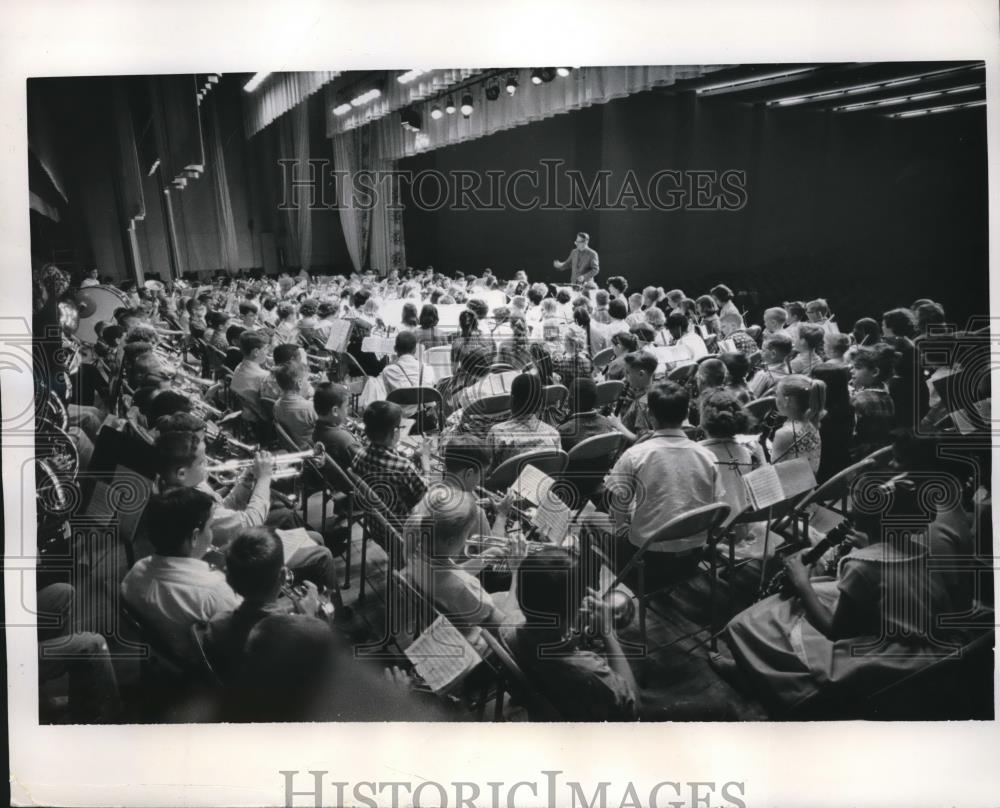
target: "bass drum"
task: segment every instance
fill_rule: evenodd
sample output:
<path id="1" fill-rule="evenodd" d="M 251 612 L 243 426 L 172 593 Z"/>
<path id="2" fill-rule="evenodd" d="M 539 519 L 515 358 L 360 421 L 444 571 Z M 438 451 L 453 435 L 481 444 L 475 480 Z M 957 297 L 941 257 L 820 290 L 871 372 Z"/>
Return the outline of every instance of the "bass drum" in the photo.
<path id="1" fill-rule="evenodd" d="M 84 343 L 94 344 L 98 341 L 95 326 L 100 320 L 107 324 L 113 323 L 113 315 L 116 309 L 129 306 L 124 293 L 112 286 L 92 286 L 77 290 L 76 299 L 79 310 L 79 324 L 75 336 Z"/>

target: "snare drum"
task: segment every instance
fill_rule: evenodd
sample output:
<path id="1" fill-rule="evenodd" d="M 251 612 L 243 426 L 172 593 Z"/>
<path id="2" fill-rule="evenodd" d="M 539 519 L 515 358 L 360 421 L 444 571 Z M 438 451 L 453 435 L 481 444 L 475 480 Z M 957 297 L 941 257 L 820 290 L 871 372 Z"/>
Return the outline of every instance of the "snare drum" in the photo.
<path id="1" fill-rule="evenodd" d="M 111 286 L 101 285 L 79 289 L 76 294 L 76 300 L 79 310 L 79 323 L 76 333 L 77 338 L 86 343 L 94 344 L 98 341 L 95 326 L 97 322 L 112 323 L 115 310 L 129 305 L 126 295 L 116 288 Z"/>

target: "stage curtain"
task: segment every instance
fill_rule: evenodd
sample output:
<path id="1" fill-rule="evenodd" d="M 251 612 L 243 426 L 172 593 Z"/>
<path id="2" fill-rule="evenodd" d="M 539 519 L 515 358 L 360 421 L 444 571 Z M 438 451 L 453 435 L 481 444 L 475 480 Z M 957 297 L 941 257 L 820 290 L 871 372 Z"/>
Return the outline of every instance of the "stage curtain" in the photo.
<path id="1" fill-rule="evenodd" d="M 231 275 L 235 275 L 239 269 L 239 252 L 236 233 L 236 228 L 225 160 L 222 135 L 221 133 L 216 99 L 206 98 L 202 108 L 206 118 L 210 157 L 209 162 L 215 194 L 215 204 L 219 230 L 220 256 L 222 267 Z"/>
<path id="2" fill-rule="evenodd" d="M 287 263 L 308 271 L 311 265 L 312 255 L 312 212 L 308 193 L 299 193 L 290 198 L 296 205 L 283 211 L 285 228 L 287 233 Z M 283 159 L 292 159 L 296 161 L 292 168 L 293 176 L 306 179 L 310 173 L 310 155 L 308 109 L 308 104 L 302 103 L 291 114 L 282 118 L 278 123 L 280 153 Z"/>
<path id="3" fill-rule="evenodd" d="M 363 266 L 364 250 L 362 239 L 363 220 L 368 214 L 364 211 L 354 207 L 351 198 L 350 181 L 340 180 L 336 184 L 338 212 L 348 252 L 355 271 L 360 272 Z M 357 160 L 358 132 L 348 132 L 332 138 L 334 169 L 351 175 L 357 170 L 358 164 Z"/>
<path id="4" fill-rule="evenodd" d="M 339 75 L 339 71 L 314 71 L 312 72 L 274 73 L 267 77 L 264 81 L 253 93 L 247 94 L 244 104 L 244 124 L 247 138 L 252 137 L 290 110 L 302 104 L 310 96 Z"/>
<path id="5" fill-rule="evenodd" d="M 454 103 L 461 107 L 461 96 L 468 92 L 473 98 L 474 113 L 467 119 L 458 111 L 434 121 L 430 116 L 431 102 L 426 102 L 418 106 L 423 116 L 423 129 L 419 133 L 402 129 L 399 112 L 395 112 L 372 123 L 370 127 L 376 131 L 375 140 L 379 147 L 373 156 L 376 161 L 393 161 L 423 152 L 477 138 L 575 110 L 660 87 L 668 86 L 680 80 L 698 78 L 728 65 L 702 66 L 654 66 L 577 68 L 567 77 L 536 85 L 531 84 L 529 68 L 513 71 L 517 75 L 519 86 L 514 96 L 508 96 L 503 88 L 503 76 L 499 79 L 501 95 L 497 101 L 487 101 L 485 94 L 487 82 L 479 82 L 455 94 Z M 443 98 L 434 102 L 443 105 Z"/>

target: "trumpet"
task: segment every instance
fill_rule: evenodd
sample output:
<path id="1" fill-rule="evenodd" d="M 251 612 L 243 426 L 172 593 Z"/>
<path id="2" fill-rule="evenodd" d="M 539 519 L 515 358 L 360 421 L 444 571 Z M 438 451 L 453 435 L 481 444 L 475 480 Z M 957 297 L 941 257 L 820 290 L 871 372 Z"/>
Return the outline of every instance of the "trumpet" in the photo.
<path id="1" fill-rule="evenodd" d="M 496 536 L 474 535 L 467 539 L 464 548 L 464 553 L 467 558 L 480 558 L 485 550 L 491 548 L 498 548 L 508 552 L 512 542 L 507 537 Z M 536 553 L 543 549 L 557 546 L 547 542 L 527 541 L 525 543 L 529 555 Z"/>
<path id="2" fill-rule="evenodd" d="M 278 454 L 273 457 L 272 480 L 293 478 L 301 475 L 303 464 L 308 460 L 320 460 L 324 457 L 325 449 L 321 443 L 317 443 L 313 449 L 298 452 Z M 254 458 L 234 459 L 207 467 L 206 472 L 223 482 L 233 482 L 256 462 Z"/>

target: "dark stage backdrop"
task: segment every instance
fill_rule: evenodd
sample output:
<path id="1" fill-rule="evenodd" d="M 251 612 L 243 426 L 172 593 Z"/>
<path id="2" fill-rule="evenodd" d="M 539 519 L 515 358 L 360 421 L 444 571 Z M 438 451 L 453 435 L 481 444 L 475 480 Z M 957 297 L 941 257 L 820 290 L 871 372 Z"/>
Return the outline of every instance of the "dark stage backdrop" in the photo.
<path id="1" fill-rule="evenodd" d="M 489 266 L 502 278 L 524 268 L 533 280 L 556 281 L 567 276 L 552 269 L 552 258 L 566 258 L 577 230 L 587 230 L 601 259 L 602 275 L 623 274 L 634 288 L 649 284 L 683 288 L 692 297 L 721 281 L 744 293 L 741 303 L 755 312 L 788 299 L 826 295 L 844 329 L 855 319 L 926 296 L 942 301 L 955 322 L 987 311 L 987 193 L 985 118 L 983 108 L 917 120 L 894 120 L 863 113 L 819 113 L 806 110 L 765 110 L 723 99 L 702 99 L 653 91 L 557 117 L 402 161 L 403 170 L 477 171 L 487 189 L 486 171 L 541 170 L 541 159 L 559 159 L 590 181 L 600 169 L 609 170 L 612 199 L 631 169 L 642 186 L 660 169 L 746 171 L 746 204 L 741 210 L 555 210 L 421 211 L 406 199 L 405 226 L 407 261 L 411 266 L 478 272 Z M 564 178 L 557 186 L 565 199 L 569 187 Z M 527 184 L 521 196 L 531 199 Z"/>

